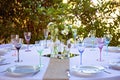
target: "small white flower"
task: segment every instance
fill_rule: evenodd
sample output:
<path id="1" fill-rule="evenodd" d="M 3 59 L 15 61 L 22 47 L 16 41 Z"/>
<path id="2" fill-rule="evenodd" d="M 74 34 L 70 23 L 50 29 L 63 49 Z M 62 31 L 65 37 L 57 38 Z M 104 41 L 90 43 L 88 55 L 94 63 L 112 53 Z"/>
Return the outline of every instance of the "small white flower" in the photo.
<path id="1" fill-rule="evenodd" d="M 64 35 L 68 35 L 69 31 L 68 29 L 65 29 L 60 32 Z"/>
<path id="2" fill-rule="evenodd" d="M 48 27 L 52 25 L 55 25 L 53 24 L 55 23 L 51 22 L 49 23 L 48 23 L 47 27 L 48 25 Z"/>

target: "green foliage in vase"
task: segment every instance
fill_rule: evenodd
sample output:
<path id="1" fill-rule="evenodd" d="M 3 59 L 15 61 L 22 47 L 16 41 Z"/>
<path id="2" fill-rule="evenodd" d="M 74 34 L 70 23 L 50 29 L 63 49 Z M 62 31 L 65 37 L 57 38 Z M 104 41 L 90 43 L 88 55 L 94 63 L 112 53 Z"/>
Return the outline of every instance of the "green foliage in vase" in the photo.
<path id="1" fill-rule="evenodd" d="M 120 7 L 119 3 L 115 2 L 110 2 L 112 1 L 105 2 L 105 0 L 101 0 L 98 4 L 94 4 L 91 0 L 69 0 L 68 3 L 62 3 L 62 0 L 11 0 L 9 3 L 9 0 L 0 0 L 0 40 L 4 39 L 3 43 L 8 43 L 10 40 L 10 35 L 13 34 L 19 34 L 21 38 L 22 36 L 23 38 L 23 32 L 26 31 L 30 31 L 32 32 L 32 36 L 31 43 L 34 43 L 35 40 L 44 39 L 43 32 L 43 30 L 44 28 L 48 28 L 48 24 L 50 23 L 54 23 L 55 25 L 55 30 L 59 30 L 58 31 L 58 33 L 53 35 L 53 36 L 56 35 L 60 36 L 57 38 L 66 40 L 73 37 L 72 29 L 74 28 L 77 29 L 77 34 L 80 35 L 82 34 L 85 37 L 87 37 L 90 31 L 91 30 L 95 29 L 97 33 L 96 32 L 96 37 L 98 37 L 103 36 L 106 31 L 110 32 L 110 35 L 111 33 L 113 37 L 111 42 L 110 45 L 115 46 L 119 45 L 120 43 Z M 66 38 L 66 34 L 64 37 L 62 33 L 60 32 L 64 31 L 66 26 L 68 27 L 69 32 Z M 50 34 L 52 35 L 52 31 L 51 32 Z M 54 29 L 51 30 L 53 30 L 54 32 Z"/>

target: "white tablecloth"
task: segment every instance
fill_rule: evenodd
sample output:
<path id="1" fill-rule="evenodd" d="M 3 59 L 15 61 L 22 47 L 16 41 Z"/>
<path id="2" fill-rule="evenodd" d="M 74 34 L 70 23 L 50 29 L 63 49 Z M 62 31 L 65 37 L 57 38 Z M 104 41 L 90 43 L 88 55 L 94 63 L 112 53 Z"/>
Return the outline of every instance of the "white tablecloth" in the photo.
<path id="1" fill-rule="evenodd" d="M 24 61 L 19 63 L 14 62 L 17 58 L 18 57 L 13 55 L 16 53 L 16 50 L 9 50 L 4 56 L 5 59 L 7 59 L 3 62 L 8 62 L 12 63 L 8 65 L 4 65 L 0 66 L 0 72 L 6 70 L 8 67 L 16 65 L 38 65 L 39 63 L 39 55 L 36 50 L 34 46 L 32 46 L 34 45 L 30 46 L 31 51 L 29 52 L 25 52 L 25 48 L 23 47 L 20 51 L 20 59 Z M 107 53 L 104 49 L 106 48 L 104 46 L 102 53 L 102 59 L 104 59 L 104 61 L 100 62 L 95 59 L 98 59 L 99 57 L 99 50 L 98 48 L 94 48 L 94 50 L 90 48 L 86 48 L 83 54 L 83 65 L 93 65 L 91 66 L 97 65 L 97 66 L 99 65 L 105 67 L 107 67 L 110 61 L 116 60 L 120 60 L 120 54 L 118 51 L 117 53 L 113 52 L 108 52 L 108 55 Z M 42 57 L 42 62 L 43 66 L 40 71 L 40 72 L 33 76 L 34 75 L 30 75 L 22 77 L 9 76 L 4 72 L 5 73 L 0 73 L 0 80 L 42 80 L 45 73 L 47 69 L 50 58 L 46 57 Z M 111 74 L 110 74 L 103 72 L 98 75 L 91 77 L 76 77 L 75 75 L 71 75 L 70 80 L 77 80 L 75 79 L 84 80 L 120 80 L 120 70 L 108 69 L 105 70 L 111 72 Z M 79 66 L 80 61 L 80 57 L 78 56 L 76 57 L 70 58 L 70 69 L 74 66 Z M 71 48 L 70 52 L 72 53 L 79 54 L 78 50 L 75 48 Z M 44 50 L 43 54 L 48 54 L 50 53 L 50 49 L 49 48 Z M 1 45 L 0 44 L 0 48 L 9 48 L 9 46 Z"/>

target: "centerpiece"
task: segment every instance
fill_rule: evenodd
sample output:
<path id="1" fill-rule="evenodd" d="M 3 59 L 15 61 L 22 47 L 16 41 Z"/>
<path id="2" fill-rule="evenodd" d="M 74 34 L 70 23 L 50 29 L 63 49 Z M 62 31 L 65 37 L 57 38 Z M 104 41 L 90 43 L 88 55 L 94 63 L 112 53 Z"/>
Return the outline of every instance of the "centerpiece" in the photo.
<path id="1" fill-rule="evenodd" d="M 71 45 L 70 42 L 71 44 L 70 38 L 71 40 L 73 36 L 72 33 L 72 25 L 68 24 L 57 24 L 53 22 L 50 22 L 47 27 L 49 29 L 50 33 L 51 40 L 52 42 L 52 47 L 51 45 L 52 49 L 52 52 L 53 56 L 51 57 L 58 57 L 58 55 L 66 57 L 64 56 L 67 56 L 68 58 L 69 54 L 69 53 Z"/>

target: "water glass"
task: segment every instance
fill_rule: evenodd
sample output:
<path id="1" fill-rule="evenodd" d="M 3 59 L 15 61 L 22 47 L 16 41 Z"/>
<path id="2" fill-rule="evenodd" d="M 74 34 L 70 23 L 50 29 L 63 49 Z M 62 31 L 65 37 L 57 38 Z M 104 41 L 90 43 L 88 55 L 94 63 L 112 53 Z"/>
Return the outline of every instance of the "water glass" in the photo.
<path id="1" fill-rule="evenodd" d="M 78 50 L 80 54 L 80 65 L 82 65 L 82 56 L 85 49 L 85 45 L 83 41 L 82 43 L 78 43 Z"/>
<path id="2" fill-rule="evenodd" d="M 99 59 L 96 60 L 99 61 L 101 61 L 99 62 L 104 61 L 102 58 L 102 51 L 104 44 L 104 38 L 97 38 L 97 45 L 99 49 L 100 52 Z"/>
<path id="3" fill-rule="evenodd" d="M 105 35 L 104 33 L 105 45 L 107 48 L 107 55 L 108 53 L 108 46 L 109 44 L 112 39 L 112 35 L 111 34 L 107 32 Z"/>
<path id="4" fill-rule="evenodd" d="M 31 37 L 31 32 L 24 32 L 24 36 L 27 44 L 27 50 L 25 50 L 26 52 L 31 51 L 29 48 L 29 44 Z"/>
<path id="5" fill-rule="evenodd" d="M 11 43 L 13 47 L 14 50 L 14 47 L 15 39 L 19 38 L 19 35 L 15 34 L 11 34 Z"/>
<path id="6" fill-rule="evenodd" d="M 92 44 L 92 48 L 96 47 L 95 46 L 95 40 L 96 30 L 91 30 L 89 33 L 90 39 L 91 37 Z"/>
<path id="7" fill-rule="evenodd" d="M 15 46 L 15 42 L 17 38 L 18 40 L 19 36 L 20 35 L 15 34 L 11 34 L 11 43 L 12 47 L 11 50 L 12 50 L 16 50 Z M 12 54 L 12 56 L 16 56 L 16 54 L 17 56 L 16 51 L 15 52 L 15 53 Z"/>
<path id="8" fill-rule="evenodd" d="M 37 51 L 39 54 L 39 66 L 42 67 L 42 60 L 41 62 L 42 55 L 43 50 L 44 52 L 44 48 L 42 42 L 43 41 L 35 41 L 35 47 Z"/>
<path id="9" fill-rule="evenodd" d="M 76 48 L 76 39 L 77 33 L 77 29 L 72 29 L 74 42 L 74 48 Z"/>
<path id="10" fill-rule="evenodd" d="M 22 46 L 23 40 L 22 38 L 19 38 L 15 39 L 15 44 L 14 44 L 17 51 L 17 60 L 14 61 L 16 62 L 22 62 L 22 60 L 20 60 L 20 56 L 19 51 Z"/>
<path id="11" fill-rule="evenodd" d="M 44 33 L 45 41 L 45 48 L 47 48 L 47 39 L 49 31 L 48 29 L 44 29 Z"/>

